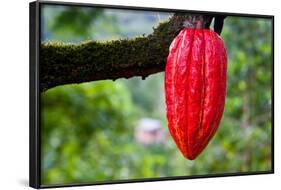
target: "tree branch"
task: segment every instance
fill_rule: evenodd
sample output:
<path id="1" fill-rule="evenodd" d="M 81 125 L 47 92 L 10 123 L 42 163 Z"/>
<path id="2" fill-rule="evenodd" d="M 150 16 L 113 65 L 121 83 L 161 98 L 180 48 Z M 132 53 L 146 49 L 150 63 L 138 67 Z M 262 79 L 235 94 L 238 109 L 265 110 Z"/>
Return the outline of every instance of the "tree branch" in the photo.
<path id="1" fill-rule="evenodd" d="M 192 17 L 190 14 L 175 14 L 169 21 L 159 24 L 157 28 L 155 28 L 153 33 L 145 37 L 137 37 L 133 39 L 127 39 L 105 42 L 100 42 L 92 41 L 78 45 L 58 43 L 45 43 L 41 44 L 40 53 L 40 90 L 41 92 L 53 87 L 60 85 L 85 82 L 108 79 L 129 78 L 135 76 L 141 76 L 144 78 L 151 74 L 164 71 L 165 67 L 166 58 L 168 54 L 169 47 L 172 41 L 181 29 L 186 21 L 191 21 Z M 212 20 L 212 16 L 203 16 L 205 27 L 208 28 Z"/>

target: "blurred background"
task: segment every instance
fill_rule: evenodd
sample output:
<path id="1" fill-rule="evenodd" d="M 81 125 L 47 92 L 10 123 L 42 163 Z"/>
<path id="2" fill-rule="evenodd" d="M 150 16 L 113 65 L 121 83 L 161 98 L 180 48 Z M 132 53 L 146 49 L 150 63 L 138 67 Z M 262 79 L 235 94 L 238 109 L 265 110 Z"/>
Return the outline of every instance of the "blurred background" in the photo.
<path id="1" fill-rule="evenodd" d="M 164 73 L 154 74 L 143 80 L 139 77 L 128 79 L 108 80 L 85 83 L 77 85 L 66 85 L 53 88 L 41 94 L 41 113 L 42 185 L 52 184 L 85 183 L 109 180 L 151 178 L 173 176 L 182 176 L 229 173 L 253 171 L 265 171 L 271 169 L 271 116 L 272 50 L 271 20 L 257 18 L 235 17 L 227 17 L 222 34 L 228 53 L 228 64 L 227 95 L 225 109 L 221 124 L 216 134 L 202 154 L 194 161 L 186 160 L 177 148 L 168 132 L 165 114 L 164 89 Z M 135 37 L 149 34 L 161 22 L 166 21 L 174 14 L 143 11 L 134 11 L 113 9 L 89 8 L 44 5 L 41 12 L 42 42 L 53 41 L 59 41 L 69 43 L 79 43 L 89 40 L 103 41 Z"/>

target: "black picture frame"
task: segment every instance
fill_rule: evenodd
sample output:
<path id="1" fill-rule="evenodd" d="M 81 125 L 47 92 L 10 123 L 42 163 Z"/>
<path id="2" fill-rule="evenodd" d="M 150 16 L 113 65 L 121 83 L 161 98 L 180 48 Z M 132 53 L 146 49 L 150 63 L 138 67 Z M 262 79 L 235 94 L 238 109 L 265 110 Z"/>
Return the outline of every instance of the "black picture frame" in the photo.
<path id="1" fill-rule="evenodd" d="M 30 117 L 29 120 L 30 124 L 29 131 L 29 183 L 30 187 L 37 188 L 67 187 L 74 186 L 96 185 L 107 184 L 125 183 L 144 182 L 171 180 L 191 179 L 198 178 L 224 177 L 235 176 L 265 174 L 274 174 L 274 15 L 265 15 L 241 13 L 216 12 L 188 10 L 155 8 L 124 6 L 82 3 L 46 1 L 34 1 L 29 4 L 29 16 L 30 30 L 29 34 L 30 60 L 29 71 L 30 87 L 29 91 L 30 95 L 29 113 Z M 272 120 L 271 153 L 272 153 L 271 160 L 271 170 L 265 171 L 241 172 L 235 173 L 213 174 L 189 176 L 166 177 L 124 180 L 105 181 L 101 182 L 88 183 L 70 184 L 48 185 L 41 185 L 41 151 L 40 147 L 41 145 L 40 122 L 40 92 L 39 88 L 40 80 L 39 74 L 40 68 L 39 50 L 41 41 L 41 24 L 40 20 L 41 10 L 41 5 L 48 5 L 65 5 L 70 6 L 93 7 L 109 8 L 118 9 L 137 10 L 156 11 L 181 13 L 191 13 L 207 15 L 209 14 L 214 15 L 221 15 L 245 17 L 270 19 L 272 23 L 272 61 L 271 96 L 272 105 L 271 116 Z"/>

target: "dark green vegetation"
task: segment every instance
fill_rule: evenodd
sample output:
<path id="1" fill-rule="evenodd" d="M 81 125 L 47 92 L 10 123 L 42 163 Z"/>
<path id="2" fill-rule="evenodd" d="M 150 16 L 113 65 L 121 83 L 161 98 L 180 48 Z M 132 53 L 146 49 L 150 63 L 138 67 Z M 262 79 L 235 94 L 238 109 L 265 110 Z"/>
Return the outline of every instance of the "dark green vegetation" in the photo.
<path id="1" fill-rule="evenodd" d="M 271 169 L 271 80 L 272 75 L 271 70 L 272 63 L 271 46 L 271 24 L 269 20 L 263 19 L 254 19 L 238 17 L 228 17 L 225 21 L 222 37 L 228 50 L 228 70 L 227 93 L 225 110 L 221 125 L 215 137 L 201 155 L 194 161 L 186 160 L 176 147 L 169 134 L 164 144 L 153 144 L 145 146 L 136 142 L 134 135 L 134 129 L 138 120 L 144 117 L 149 117 L 161 120 L 163 130 L 167 131 L 165 112 L 163 82 L 163 73 L 152 75 L 143 80 L 139 77 L 128 79 L 119 79 L 115 81 L 107 80 L 76 85 L 66 85 L 53 88 L 42 93 L 41 97 L 42 121 L 42 184 L 76 183 L 123 179 L 150 178 L 172 176 L 183 176 L 254 171 L 266 171 Z M 73 34 L 72 38 L 83 38 Z M 68 69 L 68 62 L 62 69 Z M 144 60 L 150 58 L 145 56 Z M 112 57 L 107 57 L 109 61 Z"/>

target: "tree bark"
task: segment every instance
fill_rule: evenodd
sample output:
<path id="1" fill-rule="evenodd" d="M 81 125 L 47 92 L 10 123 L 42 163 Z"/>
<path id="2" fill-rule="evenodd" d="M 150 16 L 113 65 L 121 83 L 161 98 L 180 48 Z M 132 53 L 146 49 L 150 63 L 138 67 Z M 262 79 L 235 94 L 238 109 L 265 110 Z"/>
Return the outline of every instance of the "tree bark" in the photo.
<path id="1" fill-rule="evenodd" d="M 175 37 L 182 28 L 195 22 L 197 17 L 200 16 L 200 19 L 204 21 L 204 28 L 209 28 L 213 16 L 206 16 L 190 14 L 175 14 L 169 21 L 160 24 L 155 28 L 153 33 L 147 36 L 139 37 L 132 39 L 126 39 L 104 42 L 100 42 L 92 41 L 76 45 L 52 42 L 41 44 L 40 51 L 40 91 L 42 92 L 53 87 L 60 85 L 78 83 L 108 79 L 115 80 L 119 78 L 129 78 L 135 76 L 140 76 L 144 78 L 151 74 L 164 71 L 170 44 Z"/>

